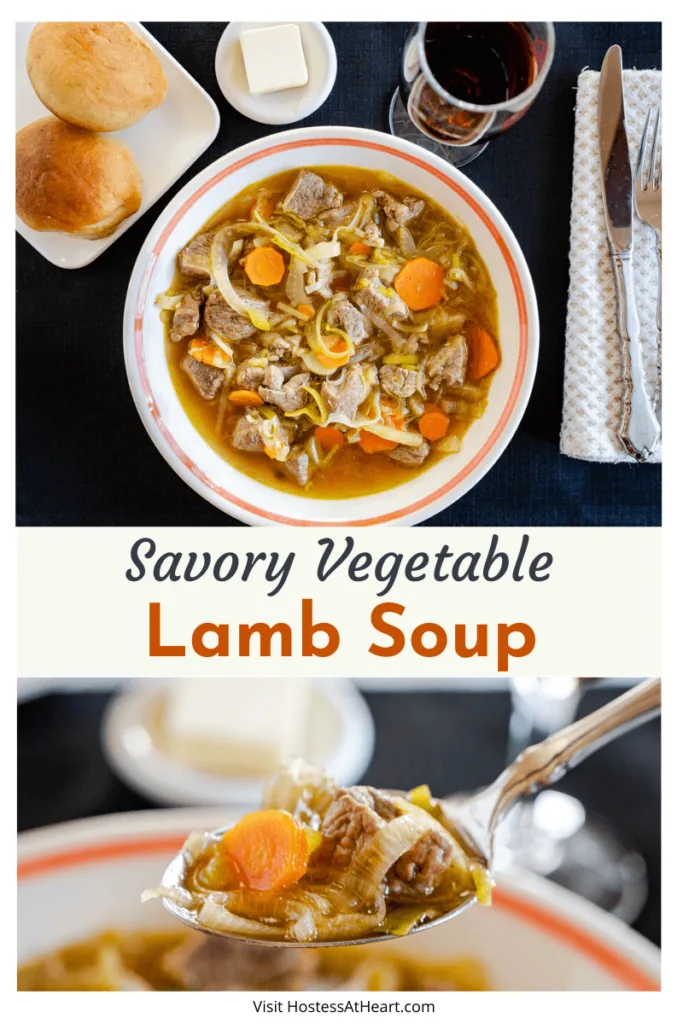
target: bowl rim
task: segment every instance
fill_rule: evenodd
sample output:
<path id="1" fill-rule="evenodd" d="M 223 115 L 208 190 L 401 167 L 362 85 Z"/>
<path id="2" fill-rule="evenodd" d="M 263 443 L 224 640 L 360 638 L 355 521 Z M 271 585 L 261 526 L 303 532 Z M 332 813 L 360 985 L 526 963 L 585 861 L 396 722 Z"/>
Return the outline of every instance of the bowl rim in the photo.
<path id="1" fill-rule="evenodd" d="M 372 525 L 413 525 L 453 503 L 452 492 L 458 487 L 457 499 L 463 496 L 486 474 L 510 443 L 525 411 L 535 378 L 539 344 L 539 319 L 534 285 L 524 257 L 515 236 L 497 208 L 476 185 L 444 160 L 412 143 L 378 131 L 352 127 L 324 126 L 311 128 L 299 128 L 262 137 L 221 156 L 197 175 L 168 203 L 155 222 L 141 248 L 130 279 L 124 313 L 123 336 L 124 356 L 129 386 L 139 414 L 150 437 L 170 466 L 194 491 L 226 513 L 251 525 L 330 527 L 350 527 Z M 498 247 L 509 274 L 516 301 L 520 335 L 519 353 L 510 392 L 498 419 L 486 439 L 466 465 L 455 472 L 445 483 L 405 506 L 355 519 L 315 517 L 315 502 L 309 503 L 310 515 L 284 515 L 273 509 L 260 507 L 225 488 L 209 477 L 179 445 L 163 418 L 152 389 L 145 361 L 142 323 L 149 300 L 149 288 L 159 258 L 175 226 L 196 202 L 231 174 L 266 157 L 296 149 L 326 145 L 380 151 L 405 161 L 432 175 L 458 195 L 480 219 Z"/>
<path id="2" fill-rule="evenodd" d="M 501 873 L 495 890 L 494 903 L 497 909 L 550 936 L 578 952 L 631 991 L 660 991 L 660 950 L 622 922 L 580 897 L 545 879 L 527 872 Z M 210 822 L 231 820 L 231 811 L 223 807 L 132 811 L 60 823 L 23 832 L 18 835 L 17 884 L 97 863 L 128 858 L 176 854 L 191 829 L 211 827 Z"/>

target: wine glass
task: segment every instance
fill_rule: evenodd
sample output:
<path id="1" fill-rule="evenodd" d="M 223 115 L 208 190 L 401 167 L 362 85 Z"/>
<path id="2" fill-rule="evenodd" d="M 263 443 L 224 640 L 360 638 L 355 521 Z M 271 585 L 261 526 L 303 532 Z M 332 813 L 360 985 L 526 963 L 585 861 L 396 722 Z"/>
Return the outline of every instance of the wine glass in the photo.
<path id="1" fill-rule="evenodd" d="M 495 853 L 494 868 L 524 867 L 550 878 L 630 923 L 639 915 L 648 894 L 645 862 L 638 852 L 628 849 L 608 824 L 588 814 L 580 801 L 566 793 L 550 789 L 521 803 L 502 825 Z M 573 721 L 583 690 L 594 681 L 572 677 L 515 677 L 510 680 L 512 708 L 508 738 L 508 760 L 512 761 L 522 750 Z"/>
<path id="2" fill-rule="evenodd" d="M 463 166 L 478 157 L 487 146 L 490 138 L 505 131 L 522 117 L 537 96 L 546 78 L 554 56 L 555 36 L 552 22 L 422 22 L 413 27 L 404 46 L 399 86 L 392 97 L 389 117 L 392 134 L 413 142 L 443 157 L 455 166 Z"/>

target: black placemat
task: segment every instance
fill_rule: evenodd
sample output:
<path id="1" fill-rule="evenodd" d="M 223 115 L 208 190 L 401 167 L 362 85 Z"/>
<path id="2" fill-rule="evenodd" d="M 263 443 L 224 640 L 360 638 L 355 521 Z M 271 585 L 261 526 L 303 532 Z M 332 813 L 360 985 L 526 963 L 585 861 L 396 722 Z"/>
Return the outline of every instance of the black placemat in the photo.
<path id="1" fill-rule="evenodd" d="M 138 252 L 153 221 L 170 198 L 168 194 L 92 265 L 77 271 L 63 271 L 48 263 L 20 238 L 17 242 L 17 515 L 21 525 L 225 525 L 231 521 L 188 488 L 158 454 L 137 416 L 126 382 L 121 345 L 121 326 L 126 287 Z M 527 258 L 538 294 L 541 328 L 541 350 L 536 384 L 521 427 L 504 455 L 472 492 L 430 521 L 433 525 L 660 525 L 660 469 L 655 466 L 607 466 L 574 460 L 559 454 L 567 286 L 575 90 L 578 74 L 585 67 L 599 68 L 606 49 L 615 42 L 623 45 L 624 67 L 661 67 L 661 25 L 634 23 L 558 23 L 556 58 L 547 81 L 530 114 L 463 171 L 485 191 L 509 222 Z M 406 26 L 399 23 L 330 23 L 339 61 L 338 82 L 326 103 L 300 125 L 354 125 L 387 131 L 388 104 L 395 86 Z M 223 120 L 215 143 L 171 191 L 175 192 L 208 163 L 233 148 L 276 130 L 247 120 L 226 104 L 213 74 L 215 51 L 224 23 L 155 23 L 146 26 L 216 100 Z"/>
<path id="2" fill-rule="evenodd" d="M 380 786 L 407 788 L 426 781 L 436 795 L 471 790 L 490 782 L 504 767 L 510 706 L 506 692 L 426 692 L 371 692 L 366 694 L 376 728 L 376 744 L 373 758 L 363 781 Z M 76 818 L 153 807 L 153 803 L 133 792 L 111 772 L 103 755 L 100 739 L 101 722 L 111 693 L 51 694 L 18 706 L 18 829 L 22 830 Z M 558 787 L 582 800 L 588 812 L 607 820 L 625 843 L 645 857 L 650 887 L 648 900 L 634 927 L 659 945 L 661 893 L 660 728 L 657 720 L 610 744 L 574 770 Z M 585 693 L 578 714 L 586 714 L 615 695 L 613 689 L 599 689 Z"/>

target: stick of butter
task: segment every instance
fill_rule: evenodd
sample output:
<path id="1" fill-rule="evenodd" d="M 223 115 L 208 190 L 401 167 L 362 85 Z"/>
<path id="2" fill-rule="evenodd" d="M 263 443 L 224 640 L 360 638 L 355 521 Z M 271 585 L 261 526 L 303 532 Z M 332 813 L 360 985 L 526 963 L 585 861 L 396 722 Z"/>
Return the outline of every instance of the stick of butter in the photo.
<path id="1" fill-rule="evenodd" d="M 295 24 L 281 24 L 263 28 L 245 30 L 239 36 L 249 91 L 254 96 L 307 85 L 308 80 L 308 71 L 303 50 L 299 26 Z"/>
<path id="2" fill-rule="evenodd" d="M 269 774 L 291 756 L 304 756 L 310 703 L 310 681 L 295 679 L 184 679 L 172 684 L 164 699 L 159 745 L 172 759 L 211 773 L 237 775 Z"/>

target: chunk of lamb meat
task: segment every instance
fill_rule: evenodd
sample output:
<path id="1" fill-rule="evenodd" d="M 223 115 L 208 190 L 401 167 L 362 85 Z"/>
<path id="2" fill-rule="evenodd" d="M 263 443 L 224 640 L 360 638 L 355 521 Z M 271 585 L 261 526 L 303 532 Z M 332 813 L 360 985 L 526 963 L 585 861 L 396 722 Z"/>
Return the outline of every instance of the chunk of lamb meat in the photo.
<path id="1" fill-rule="evenodd" d="M 361 305 L 382 316 L 400 319 L 405 319 L 408 315 L 408 308 L 406 304 L 393 289 L 383 284 L 378 271 L 362 271 L 358 281 L 361 287 L 357 287 L 354 293 L 354 299 Z"/>
<path id="2" fill-rule="evenodd" d="M 365 340 L 369 335 L 365 319 L 360 311 L 349 300 L 343 300 L 332 305 L 328 315 L 328 321 L 330 325 L 340 327 L 350 338 L 356 344 Z"/>
<path id="3" fill-rule="evenodd" d="M 265 333 L 262 337 L 263 345 L 267 350 L 269 359 L 276 359 L 291 358 L 295 349 L 301 341 L 301 335 L 294 335 L 285 337 L 273 331 Z"/>
<path id="4" fill-rule="evenodd" d="M 172 324 L 169 336 L 171 341 L 177 342 L 186 337 L 190 337 L 196 333 L 199 328 L 201 309 L 201 302 L 189 292 L 184 295 L 174 312 Z"/>
<path id="5" fill-rule="evenodd" d="M 420 466 L 425 460 L 430 452 L 430 445 L 424 440 L 419 447 L 412 447 L 401 445 L 393 451 L 388 452 L 388 457 L 399 464 L 411 467 Z"/>
<path id="6" fill-rule="evenodd" d="M 389 889 L 393 892 L 405 892 L 406 888 L 421 895 L 430 895 L 444 872 L 454 859 L 456 852 L 456 845 L 452 837 L 443 829 L 435 829 L 427 831 L 410 850 L 399 858 L 389 873 L 388 877 Z"/>
<path id="7" fill-rule="evenodd" d="M 195 277 L 211 277 L 211 269 L 210 252 L 214 234 L 209 232 L 201 234 L 180 251 L 178 258 L 179 268 L 184 275 Z"/>
<path id="8" fill-rule="evenodd" d="M 344 220 L 351 216 L 355 209 L 356 203 L 350 202 L 338 207 L 326 210 L 318 215 L 318 219 L 329 226 L 337 226 L 343 223 Z"/>
<path id="9" fill-rule="evenodd" d="M 235 341 L 241 341 L 253 335 L 256 329 L 249 318 L 234 311 L 224 300 L 219 290 L 215 289 L 209 296 L 206 302 L 204 312 L 204 322 L 208 329 L 215 331 L 220 337 Z"/>
<path id="10" fill-rule="evenodd" d="M 240 363 L 237 369 L 235 377 L 235 388 L 246 390 L 257 390 L 263 382 L 266 368 L 252 365 L 249 358 Z"/>
<path id="11" fill-rule="evenodd" d="M 327 183 L 318 175 L 306 170 L 301 170 L 288 193 L 281 202 L 281 209 L 285 212 L 291 212 L 305 220 L 310 220 L 322 212 L 342 205 L 343 195 L 335 186 Z"/>
<path id="12" fill-rule="evenodd" d="M 348 867 L 352 859 L 379 830 L 398 816 L 400 812 L 386 794 L 372 787 L 354 786 L 338 789 L 325 813 L 321 825 L 322 842 L 315 854 L 309 870 L 314 877 L 324 877 L 329 868 L 343 871 Z M 386 876 L 391 891 L 404 893 L 408 890 L 423 895 L 430 893 L 443 873 L 455 857 L 457 848 L 453 838 L 435 823 L 435 828 L 427 831 L 408 852 L 402 855 Z"/>
<path id="13" fill-rule="evenodd" d="M 180 365 L 189 378 L 203 399 L 210 400 L 216 397 L 223 383 L 226 379 L 224 370 L 213 367 L 205 363 L 200 362 L 187 353 L 183 358 Z"/>
<path id="14" fill-rule="evenodd" d="M 328 868 L 343 870 L 347 867 L 356 851 L 382 828 L 384 823 L 396 817 L 398 813 L 390 799 L 374 787 L 354 786 L 349 788 L 339 788 L 325 814 L 321 826 L 322 843 L 316 852 L 311 868 L 314 875 L 323 875 Z"/>
<path id="15" fill-rule="evenodd" d="M 321 389 L 321 396 L 328 410 L 330 422 L 348 422 L 352 421 L 360 404 L 367 395 L 367 385 L 363 374 L 355 364 L 345 369 L 337 381 L 326 380 Z"/>
<path id="16" fill-rule="evenodd" d="M 420 340 L 422 339 L 425 344 L 428 343 L 428 337 L 425 331 L 425 335 L 417 334 L 413 334 L 403 337 L 399 340 L 392 340 L 392 346 L 395 353 L 402 355 L 416 355 L 419 349 Z"/>
<path id="17" fill-rule="evenodd" d="M 314 969 L 314 962 L 299 949 L 268 948 L 235 940 L 195 935 L 189 937 L 164 957 L 162 966 L 186 991 L 233 991 L 266 990 L 303 991 Z"/>
<path id="18" fill-rule="evenodd" d="M 467 342 L 463 335 L 457 335 L 450 338 L 433 354 L 429 357 L 426 363 L 426 372 L 430 385 L 436 389 L 442 388 L 451 389 L 464 383 L 466 377 L 468 354 Z"/>
<path id="19" fill-rule="evenodd" d="M 407 197 L 401 202 L 383 191 L 377 191 L 372 193 L 384 211 L 387 219 L 387 225 L 392 232 L 396 231 L 399 226 L 404 226 L 413 220 L 421 214 L 425 205 L 424 201 Z"/>
<path id="20" fill-rule="evenodd" d="M 264 451 L 264 443 L 261 431 L 261 421 L 247 413 L 239 418 L 234 428 L 232 439 L 232 446 L 240 451 L 255 452 Z"/>
<path id="21" fill-rule="evenodd" d="M 397 398 L 407 398 L 415 393 L 417 386 L 417 371 L 393 365 L 383 365 L 380 369 L 379 374 L 382 388 L 385 392 Z"/>
<path id="22" fill-rule="evenodd" d="M 385 351 L 385 345 L 379 340 L 374 340 L 361 345 L 351 357 L 349 361 L 351 364 L 363 361 L 374 363 L 384 355 Z"/>
<path id="23" fill-rule="evenodd" d="M 301 446 L 294 446 L 284 464 L 285 470 L 293 477 L 297 484 L 303 487 L 309 482 L 312 471 L 311 461 L 309 456 L 305 449 Z"/>
<path id="24" fill-rule="evenodd" d="M 362 230 L 366 243 L 376 248 L 384 246 L 384 238 L 378 225 L 371 218 Z"/>
<path id="25" fill-rule="evenodd" d="M 283 369 L 273 365 L 266 370 L 263 385 L 258 388 L 259 395 L 264 402 L 276 405 L 285 412 L 292 412 L 302 408 L 308 402 L 308 394 L 303 390 L 310 380 L 310 373 L 298 373 L 285 383 Z"/>

